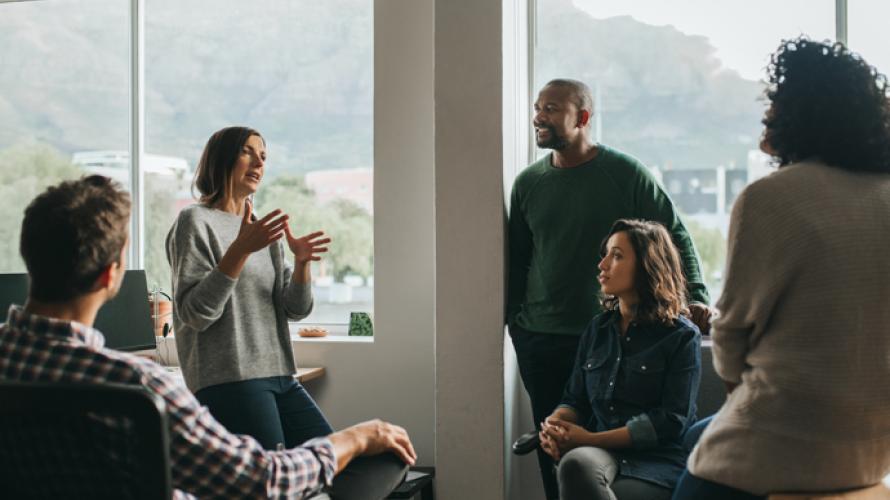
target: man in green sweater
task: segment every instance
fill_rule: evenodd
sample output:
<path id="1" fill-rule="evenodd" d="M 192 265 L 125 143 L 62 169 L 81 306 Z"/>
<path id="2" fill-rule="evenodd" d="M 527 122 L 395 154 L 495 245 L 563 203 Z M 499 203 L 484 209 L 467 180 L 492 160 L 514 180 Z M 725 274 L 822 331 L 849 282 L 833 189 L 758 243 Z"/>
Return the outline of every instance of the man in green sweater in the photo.
<path id="1" fill-rule="evenodd" d="M 710 314 L 708 293 L 702 279 L 696 250 L 671 201 L 647 169 L 637 160 L 619 151 L 593 142 L 590 134 L 593 100 L 589 87 L 580 81 L 559 79 L 550 82 L 540 91 L 535 107 L 534 125 L 537 145 L 554 151 L 525 169 L 516 179 L 512 191 L 509 221 L 509 245 L 510 251 L 507 322 L 516 353 L 522 380 L 530 396 L 536 427 L 556 408 L 572 369 L 579 337 L 593 317 L 599 313 L 597 267 L 601 242 L 617 218 L 635 218 L 660 222 L 668 228 L 680 252 L 687 280 L 692 319 L 705 334 Z M 538 457 L 547 498 L 559 498 L 551 458 L 539 450 Z"/>

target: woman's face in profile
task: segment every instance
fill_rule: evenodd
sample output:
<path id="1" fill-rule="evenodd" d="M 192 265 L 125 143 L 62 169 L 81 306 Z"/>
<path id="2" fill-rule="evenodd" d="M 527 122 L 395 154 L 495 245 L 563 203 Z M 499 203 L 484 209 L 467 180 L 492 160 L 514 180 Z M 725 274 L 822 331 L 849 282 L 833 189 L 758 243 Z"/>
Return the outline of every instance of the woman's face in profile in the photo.
<path id="1" fill-rule="evenodd" d="M 266 157 L 265 143 L 262 138 L 256 135 L 251 135 L 247 140 L 238 155 L 232 173 L 232 184 L 234 188 L 236 197 L 245 196 L 255 193 L 264 174 L 264 168 Z"/>
<path id="2" fill-rule="evenodd" d="M 636 291 L 634 287 L 636 263 L 637 257 L 626 233 L 622 231 L 611 235 L 606 244 L 606 253 L 598 265 L 599 273 L 598 278 L 602 291 L 606 294 L 615 296 L 621 299 L 628 299 L 636 297 Z"/>

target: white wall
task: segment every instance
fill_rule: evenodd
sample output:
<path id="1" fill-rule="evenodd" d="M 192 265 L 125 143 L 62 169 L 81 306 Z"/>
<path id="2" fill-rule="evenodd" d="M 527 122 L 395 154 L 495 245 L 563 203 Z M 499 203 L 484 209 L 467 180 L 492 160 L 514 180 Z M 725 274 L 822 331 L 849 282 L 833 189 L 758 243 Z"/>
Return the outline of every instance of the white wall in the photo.
<path id="1" fill-rule="evenodd" d="M 436 401 L 437 497 L 447 499 L 503 499 L 504 491 L 503 311 L 504 307 L 503 185 L 501 32 L 502 28 L 502 0 L 438 0 L 435 11 L 436 208 Z"/>
<path id="2" fill-rule="evenodd" d="M 503 104 L 504 196 L 508 201 L 514 177 L 528 165 L 530 133 L 529 80 L 529 0 L 503 0 Z M 522 385 L 514 351 L 509 337 L 505 335 L 504 354 L 504 395 L 505 407 L 504 418 L 505 452 L 505 498 L 512 500 L 527 500 L 543 498 L 543 489 L 540 483 L 536 459 L 534 454 L 518 457 L 511 453 L 510 446 L 520 435 L 534 428 L 528 397 Z"/>
<path id="3" fill-rule="evenodd" d="M 296 354 L 300 364 L 327 366 L 327 377 L 308 386 L 336 428 L 377 415 L 407 427 L 421 456 L 420 464 L 437 466 L 436 494 L 439 499 L 504 499 L 505 442 L 503 342 L 504 224 L 502 121 L 502 0 L 379 0 L 375 2 L 375 342 L 371 344 L 299 343 Z"/>
<path id="4" fill-rule="evenodd" d="M 374 2 L 375 62 L 374 138 L 375 268 L 375 343 L 361 344 L 298 343 L 295 353 L 299 364 L 326 366 L 325 378 L 308 383 L 309 389 L 336 429 L 367 418 L 380 417 L 404 426 L 412 437 L 422 465 L 433 465 L 435 460 L 434 439 L 434 298 L 435 284 L 434 249 L 435 233 L 434 200 L 433 17 L 433 0 L 378 0 Z"/>

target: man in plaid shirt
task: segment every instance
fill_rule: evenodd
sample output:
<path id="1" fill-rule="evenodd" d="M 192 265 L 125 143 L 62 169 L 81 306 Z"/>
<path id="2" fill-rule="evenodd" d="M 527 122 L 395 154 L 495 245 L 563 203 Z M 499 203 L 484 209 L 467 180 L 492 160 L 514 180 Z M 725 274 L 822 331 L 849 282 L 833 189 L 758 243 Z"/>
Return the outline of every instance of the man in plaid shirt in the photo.
<path id="1" fill-rule="evenodd" d="M 100 306 L 115 295 L 123 279 L 128 242 L 129 196 L 107 177 L 92 176 L 50 187 L 27 207 L 22 227 L 20 250 L 30 276 L 29 298 L 24 307 L 11 306 L 6 323 L 0 327 L 0 381 L 111 383 L 141 385 L 164 398 L 170 422 L 172 477 L 177 496 L 241 498 L 303 498 L 321 490 L 355 457 L 390 452 L 412 465 L 417 458 L 405 429 L 380 421 L 365 422 L 324 437 L 308 441 L 296 448 L 274 452 L 266 451 L 251 437 L 231 434 L 201 406 L 192 394 L 162 367 L 149 360 L 104 348 L 104 336 L 91 327 Z"/>

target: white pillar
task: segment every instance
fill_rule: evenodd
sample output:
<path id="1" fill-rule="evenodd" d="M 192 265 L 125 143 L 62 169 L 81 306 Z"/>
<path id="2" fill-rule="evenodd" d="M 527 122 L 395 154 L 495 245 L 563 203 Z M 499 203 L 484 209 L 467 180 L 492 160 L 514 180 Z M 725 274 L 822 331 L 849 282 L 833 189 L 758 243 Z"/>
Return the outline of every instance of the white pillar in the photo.
<path id="1" fill-rule="evenodd" d="M 502 0 L 436 0 L 435 5 L 435 83 L 436 315 L 436 497 L 447 500 L 504 498 L 504 377 L 503 354 L 504 276 L 504 211 L 502 95 Z"/>

